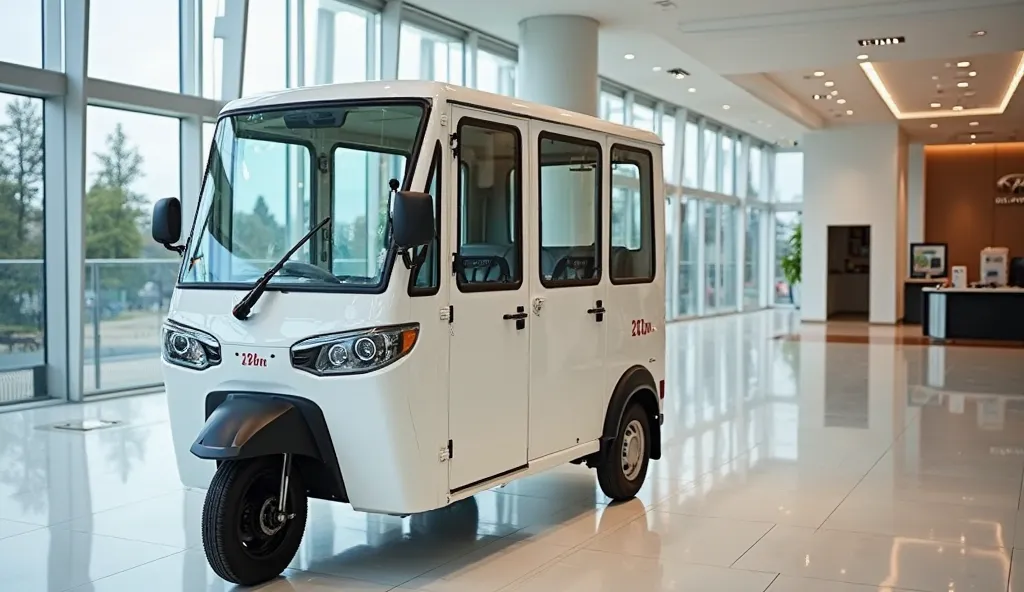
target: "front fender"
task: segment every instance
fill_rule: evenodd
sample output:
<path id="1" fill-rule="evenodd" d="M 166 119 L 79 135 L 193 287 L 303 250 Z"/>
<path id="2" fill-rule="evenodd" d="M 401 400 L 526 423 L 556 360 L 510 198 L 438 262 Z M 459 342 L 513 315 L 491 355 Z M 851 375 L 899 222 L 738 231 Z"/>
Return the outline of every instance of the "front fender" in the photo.
<path id="1" fill-rule="evenodd" d="M 209 413 L 206 423 L 190 449 L 192 454 L 202 459 L 223 460 L 238 460 L 268 455 L 287 454 L 306 456 L 322 460 L 310 428 L 300 410 L 289 401 L 271 395 L 238 393 L 229 395 Z"/>

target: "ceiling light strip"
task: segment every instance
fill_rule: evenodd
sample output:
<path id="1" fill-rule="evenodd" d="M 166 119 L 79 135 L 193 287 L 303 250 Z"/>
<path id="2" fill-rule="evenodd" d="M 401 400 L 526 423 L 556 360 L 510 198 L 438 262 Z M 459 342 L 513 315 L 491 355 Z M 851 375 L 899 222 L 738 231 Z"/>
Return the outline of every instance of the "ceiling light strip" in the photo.
<path id="1" fill-rule="evenodd" d="M 896 104 L 891 94 L 881 79 L 877 71 L 871 62 L 863 62 L 859 64 L 871 84 L 893 114 L 898 119 L 920 119 L 940 117 L 955 117 L 985 115 L 1000 115 L 1004 113 L 1022 80 L 1024 76 L 1024 52 L 1022 54 L 1014 75 L 1004 94 L 999 107 L 991 108 L 982 108 L 962 109 L 958 111 L 942 111 L 941 115 L 934 111 L 902 112 Z"/>
<path id="2" fill-rule="evenodd" d="M 890 93 L 882 81 L 879 75 L 871 62 L 862 62 L 860 66 L 876 91 L 886 104 L 894 116 L 899 119 L 902 118 L 902 114 Z"/>
<path id="3" fill-rule="evenodd" d="M 1009 104 L 1019 85 L 1024 77 L 1024 52 L 1021 53 L 1021 58 L 1015 73 L 1005 93 L 999 108 L 1001 112 L 1005 111 Z"/>

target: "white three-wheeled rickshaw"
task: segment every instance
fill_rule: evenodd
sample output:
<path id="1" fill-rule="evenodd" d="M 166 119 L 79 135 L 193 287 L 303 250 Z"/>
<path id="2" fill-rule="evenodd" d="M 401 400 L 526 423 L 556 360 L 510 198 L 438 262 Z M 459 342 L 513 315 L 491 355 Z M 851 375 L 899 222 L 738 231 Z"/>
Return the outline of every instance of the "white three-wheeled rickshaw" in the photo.
<path id="1" fill-rule="evenodd" d="M 633 497 L 644 482 L 649 459 L 660 458 L 664 364 L 664 271 L 657 255 L 664 252 L 662 147 L 657 135 L 579 114 L 450 85 L 426 82 L 374 82 L 298 89 L 230 102 L 220 116 L 199 199 L 185 216 L 179 199 L 163 199 L 154 207 L 153 237 L 184 257 L 161 338 L 165 383 L 179 471 L 184 485 L 207 490 L 202 529 L 206 554 L 216 574 L 234 583 L 253 584 L 273 578 L 288 566 L 302 541 L 309 497 L 348 503 L 364 511 L 406 516 L 440 508 L 490 488 L 572 461 L 596 468 L 601 489 L 615 501 Z M 192 225 L 181 245 L 183 217 Z"/>

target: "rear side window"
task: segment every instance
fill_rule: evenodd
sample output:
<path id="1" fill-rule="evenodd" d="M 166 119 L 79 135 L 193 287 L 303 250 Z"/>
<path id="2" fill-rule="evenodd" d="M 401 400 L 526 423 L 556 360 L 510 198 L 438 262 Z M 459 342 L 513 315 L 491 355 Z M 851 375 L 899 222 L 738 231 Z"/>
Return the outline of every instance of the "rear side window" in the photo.
<path id="1" fill-rule="evenodd" d="M 649 151 L 615 144 L 611 152 L 612 185 L 611 200 L 611 250 L 609 264 L 611 281 L 617 284 L 651 282 L 655 276 L 653 156 Z"/>

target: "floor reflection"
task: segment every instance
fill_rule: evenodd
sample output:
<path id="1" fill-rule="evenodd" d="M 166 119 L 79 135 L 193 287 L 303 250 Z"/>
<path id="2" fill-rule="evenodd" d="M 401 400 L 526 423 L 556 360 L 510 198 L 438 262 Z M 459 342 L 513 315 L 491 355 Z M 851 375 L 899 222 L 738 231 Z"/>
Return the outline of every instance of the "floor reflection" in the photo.
<path id="1" fill-rule="evenodd" d="M 1024 463 L 1024 350 L 917 345 L 910 328 L 797 324 L 793 312 L 776 311 L 669 325 L 663 458 L 654 463 L 636 501 L 610 505 L 588 469 L 568 465 L 434 512 L 405 518 L 361 514 L 344 505 L 312 501 L 303 545 L 285 576 L 260 588 L 273 591 L 392 590 L 479 592 L 502 590 L 728 590 L 756 592 L 910 590 L 1024 591 L 1024 554 L 1024 524 L 1020 508 Z M 162 394 L 0 414 L 0 575 L 1 589 L 94 592 L 232 590 L 207 567 L 199 530 L 203 493 L 181 489 L 175 466 Z M 54 422 L 88 418 L 123 419 L 124 426 L 81 434 L 50 430 Z"/>

